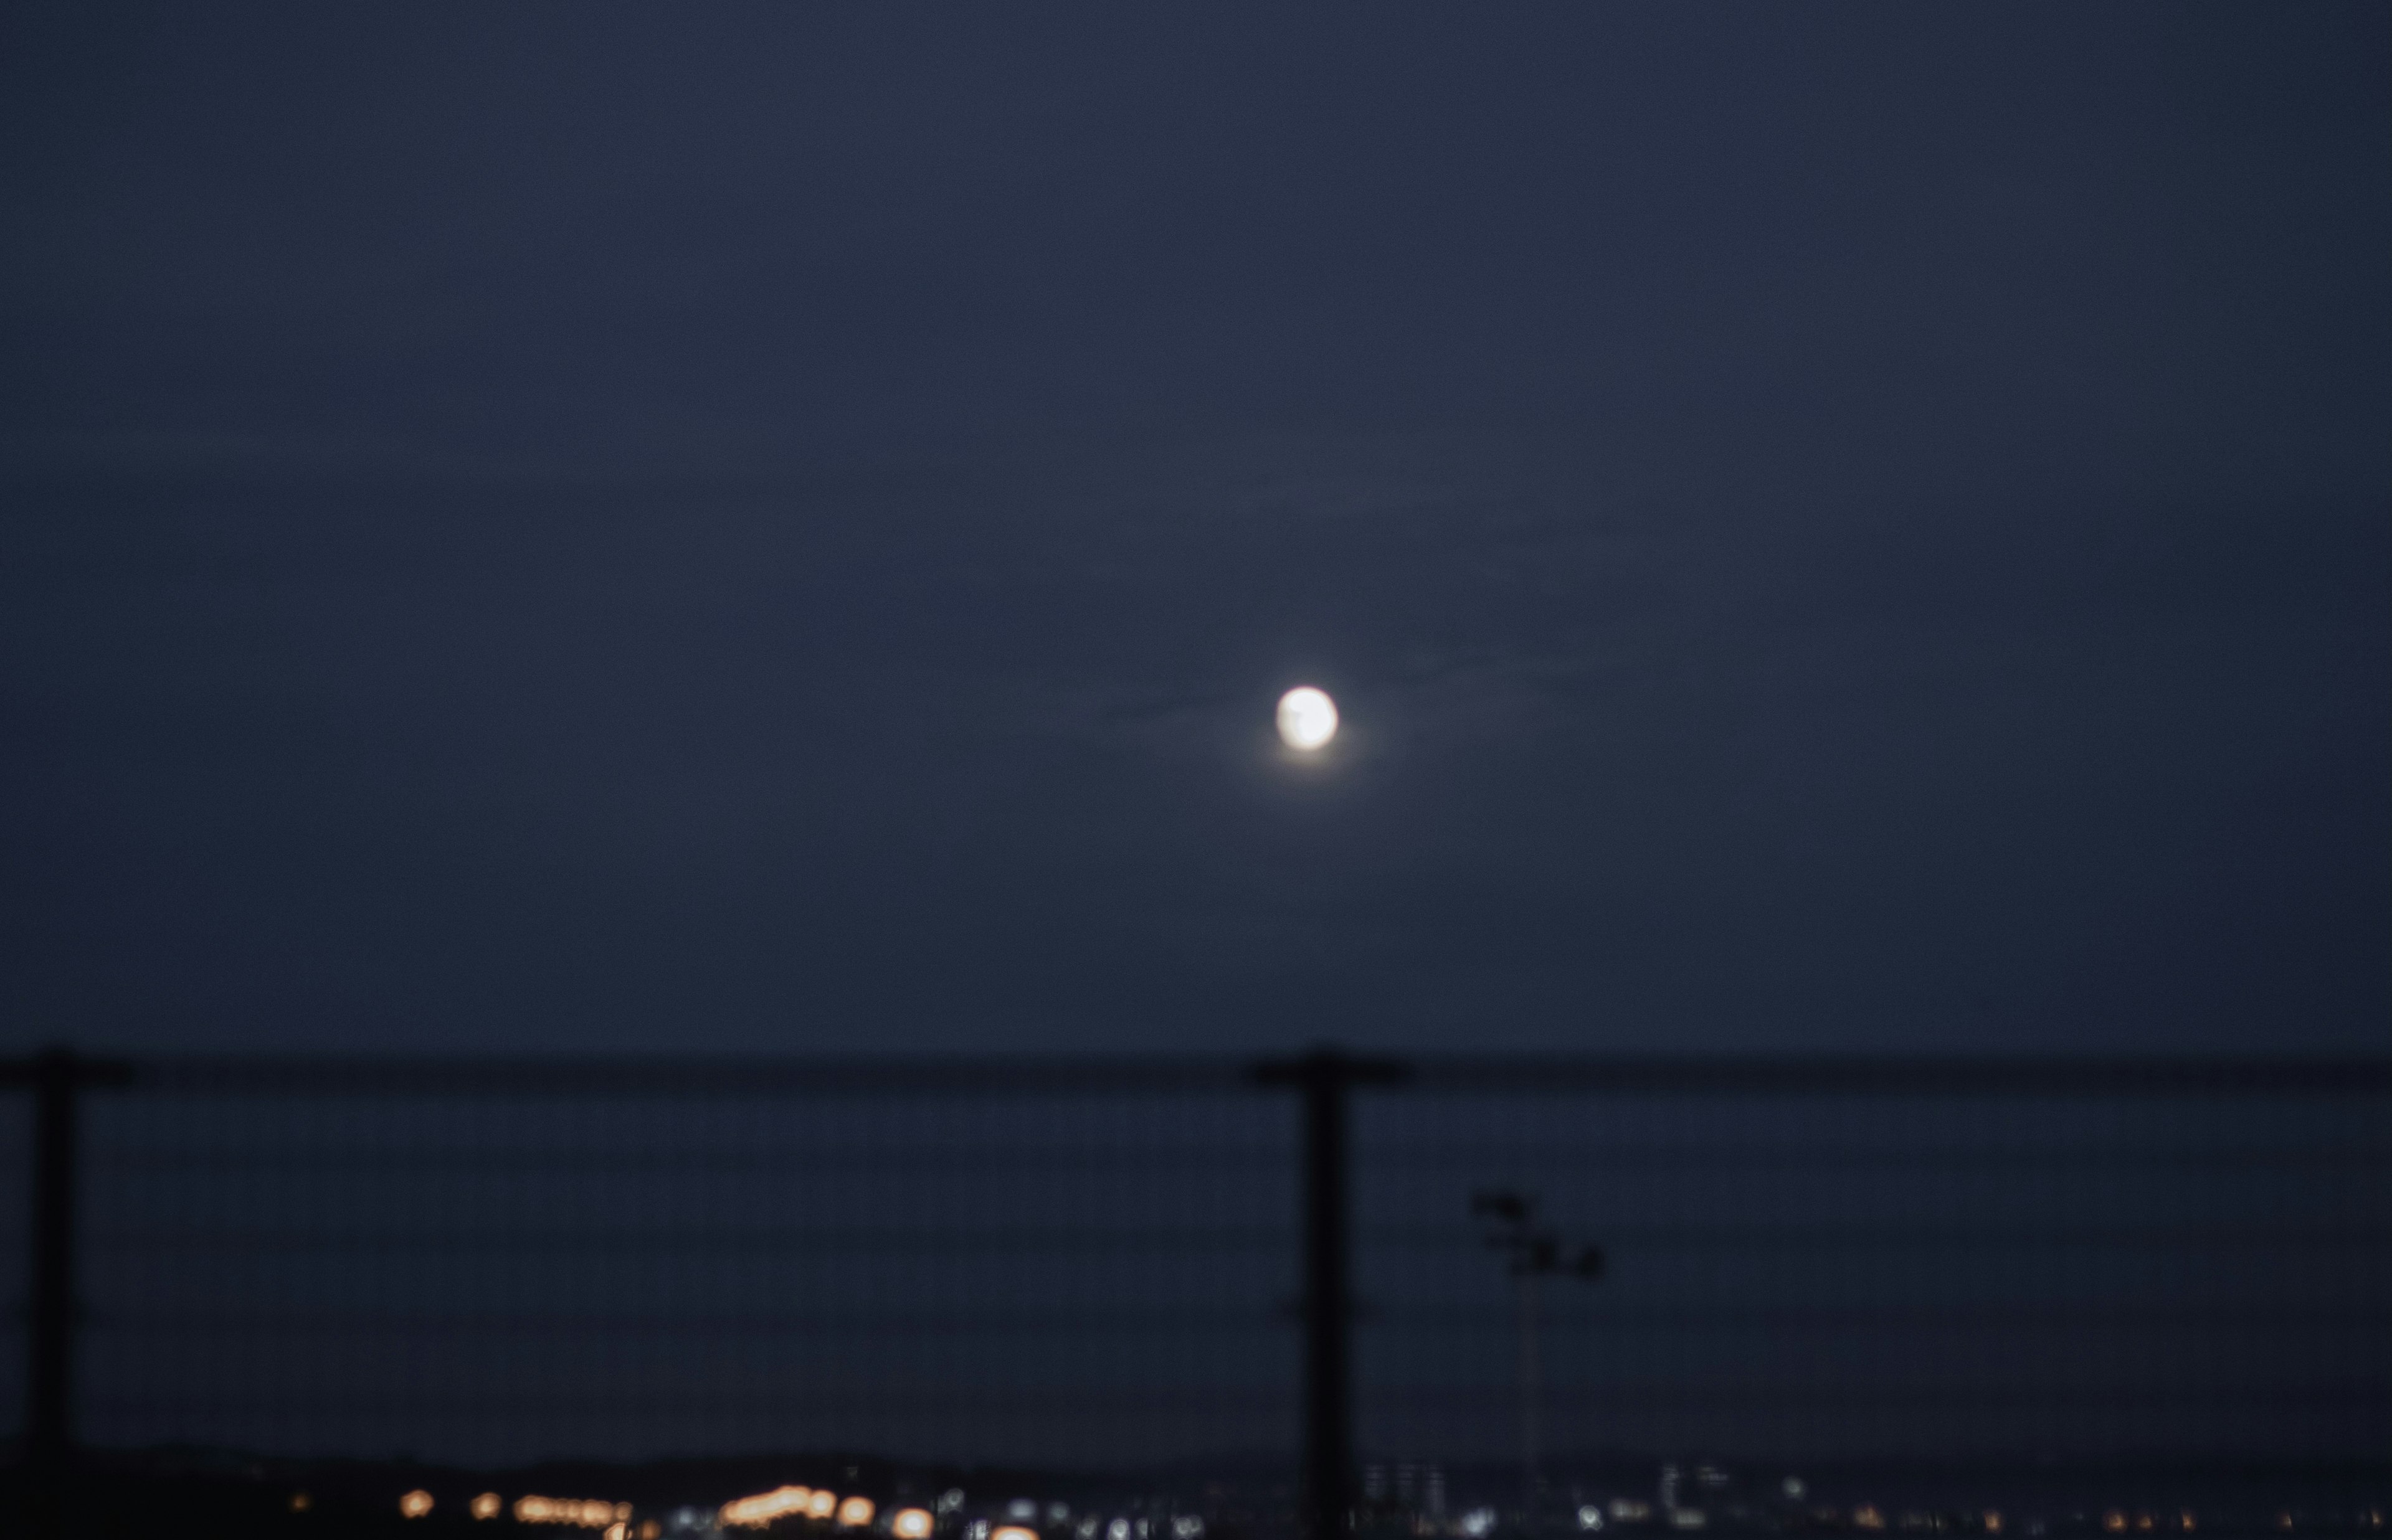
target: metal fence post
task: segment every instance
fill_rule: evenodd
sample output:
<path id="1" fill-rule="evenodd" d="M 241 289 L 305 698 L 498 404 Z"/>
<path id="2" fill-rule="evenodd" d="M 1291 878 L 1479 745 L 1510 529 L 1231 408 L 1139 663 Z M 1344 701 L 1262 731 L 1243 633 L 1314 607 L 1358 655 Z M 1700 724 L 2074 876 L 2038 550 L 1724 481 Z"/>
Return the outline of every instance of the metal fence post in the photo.
<path id="1" fill-rule="evenodd" d="M 1304 1243 L 1306 1409 L 1304 1489 L 1306 1529 L 1313 1540 L 1335 1540 L 1348 1526 L 1352 1499 L 1351 1318 L 1348 1145 L 1346 1113 L 1347 1094 L 1355 1085 L 1393 1084 L 1404 1078 L 1402 1067 L 1393 1061 L 1357 1059 L 1324 1046 L 1305 1058 L 1260 1064 L 1255 1072 L 1259 1083 L 1294 1087 L 1302 1094 L 1304 1109 Z"/>
<path id="2" fill-rule="evenodd" d="M 31 1088 L 33 1103 L 29 1229 L 30 1275 L 27 1304 L 26 1394 L 21 1470 L 26 1533 L 39 1540 L 55 1540 L 69 1531 L 73 1447 L 72 1417 L 72 1356 L 77 1313 L 74 1287 L 78 1095 L 84 1085 L 123 1083 L 130 1078 L 128 1066 L 82 1058 L 70 1048 L 55 1047 L 0 1069 L 0 1083 L 15 1082 Z"/>

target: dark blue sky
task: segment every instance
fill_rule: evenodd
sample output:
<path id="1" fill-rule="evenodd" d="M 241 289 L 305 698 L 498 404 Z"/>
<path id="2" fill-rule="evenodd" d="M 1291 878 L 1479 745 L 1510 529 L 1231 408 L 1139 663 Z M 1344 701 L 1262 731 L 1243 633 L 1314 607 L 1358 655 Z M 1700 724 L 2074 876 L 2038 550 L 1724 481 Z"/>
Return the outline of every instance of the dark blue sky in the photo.
<path id="1" fill-rule="evenodd" d="M 1390 1046 L 2306 1048 L 2379 1046 L 2392 1003 L 2392 10 L 2303 6 L 1563 7 L 1398 12 L 536 7 L 10 7 L 0 64 L 0 1033 L 135 1047 L 615 1049 L 1240 1048 L 1329 1036 Z M 1350 728 L 1328 773 L 1293 777 L 1268 750 L 1269 704 L 1300 680 L 1333 690 Z"/>

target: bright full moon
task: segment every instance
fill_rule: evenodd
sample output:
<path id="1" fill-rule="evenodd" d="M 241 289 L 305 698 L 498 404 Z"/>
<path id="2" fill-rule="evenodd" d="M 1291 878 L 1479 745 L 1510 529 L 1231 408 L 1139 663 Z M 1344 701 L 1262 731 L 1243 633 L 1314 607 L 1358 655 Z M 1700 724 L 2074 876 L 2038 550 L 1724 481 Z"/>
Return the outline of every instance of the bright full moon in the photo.
<path id="1" fill-rule="evenodd" d="M 1289 747 L 1306 752 L 1320 749 L 1335 735 L 1339 720 L 1336 706 L 1329 695 L 1317 688 L 1306 686 L 1291 690 L 1280 699 L 1277 710 L 1277 729 L 1282 740 Z"/>

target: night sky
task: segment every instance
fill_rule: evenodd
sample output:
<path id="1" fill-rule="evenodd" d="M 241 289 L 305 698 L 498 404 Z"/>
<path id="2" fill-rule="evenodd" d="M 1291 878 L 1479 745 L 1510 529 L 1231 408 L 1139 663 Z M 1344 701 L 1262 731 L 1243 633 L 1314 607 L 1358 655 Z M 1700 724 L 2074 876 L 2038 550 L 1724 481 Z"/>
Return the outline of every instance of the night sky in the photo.
<path id="1" fill-rule="evenodd" d="M 2392 9 L 2308 5 L 1476 9 L 10 6 L 0 49 L 0 1040 L 143 1050 L 1235 1051 L 1329 1038 L 1388 1048 L 2343 1051 L 2380 1047 L 2392 1009 Z M 1305 681 L 1336 694 L 1348 728 L 1323 765 L 1290 765 L 1269 736 L 1272 701 Z"/>

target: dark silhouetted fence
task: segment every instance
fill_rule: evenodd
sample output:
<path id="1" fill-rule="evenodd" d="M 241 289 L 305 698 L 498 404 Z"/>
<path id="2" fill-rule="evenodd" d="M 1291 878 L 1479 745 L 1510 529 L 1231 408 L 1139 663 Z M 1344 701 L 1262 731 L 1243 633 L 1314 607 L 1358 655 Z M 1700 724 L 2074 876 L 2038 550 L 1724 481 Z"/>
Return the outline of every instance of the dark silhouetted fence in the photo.
<path id="1" fill-rule="evenodd" d="M 28 1279 L 24 1456 L 37 1501 L 83 1440 L 464 1460 L 832 1447 L 925 1461 L 1231 1472 L 1314 1529 L 1393 1515 L 1410 1527 L 1788 1519 L 1824 1480 L 1910 1463 L 2381 1465 L 2392 1443 L 2392 1061 L 1364 1060 L 1326 1054 L 1279 1063 L 157 1060 L 119 1067 L 58 1055 L 12 1065 L 30 1208 L 9 1217 Z"/>

